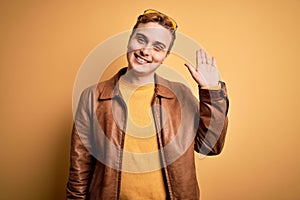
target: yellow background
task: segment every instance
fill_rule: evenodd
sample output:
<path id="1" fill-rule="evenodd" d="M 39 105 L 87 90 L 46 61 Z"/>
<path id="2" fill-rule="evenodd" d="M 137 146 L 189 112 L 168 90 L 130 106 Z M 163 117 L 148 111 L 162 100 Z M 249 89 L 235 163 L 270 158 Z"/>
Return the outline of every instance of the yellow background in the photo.
<path id="1" fill-rule="evenodd" d="M 1 160 L 0 171 L 0 199 L 9 200 L 53 200 L 64 198 L 69 162 L 70 135 L 72 123 L 72 91 L 77 71 L 84 59 L 95 46 L 114 34 L 131 29 L 137 16 L 146 8 L 155 8 L 175 18 L 179 25 L 178 31 L 191 37 L 203 45 L 208 52 L 217 58 L 219 69 L 228 86 L 231 103 L 229 114 L 230 122 L 228 131 L 227 142 L 221 155 L 201 160 L 197 159 L 202 199 L 207 200 L 240 199 L 246 200 L 261 199 L 300 199 L 300 165 L 299 146 L 300 134 L 299 105 L 300 41 L 300 0 L 263 1 L 237 0 L 224 1 L 212 0 L 186 0 L 182 1 L 168 0 L 112 0 L 108 1 L 11 1 L 1 2 L 0 11 L 1 28 L 0 33 L 0 83 L 1 91 L 0 102 L 1 108 L 0 125 L 0 156 Z"/>

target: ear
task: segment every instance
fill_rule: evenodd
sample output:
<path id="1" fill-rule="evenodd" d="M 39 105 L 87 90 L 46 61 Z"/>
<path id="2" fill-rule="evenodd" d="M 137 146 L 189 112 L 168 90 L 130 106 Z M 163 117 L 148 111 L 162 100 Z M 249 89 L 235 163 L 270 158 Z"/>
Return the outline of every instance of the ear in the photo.
<path id="1" fill-rule="evenodd" d="M 164 60 L 169 56 L 170 52 L 170 50 L 168 50 L 164 59 Z"/>
<path id="2" fill-rule="evenodd" d="M 168 50 L 165 58 L 167 58 L 170 53 L 170 50 Z"/>

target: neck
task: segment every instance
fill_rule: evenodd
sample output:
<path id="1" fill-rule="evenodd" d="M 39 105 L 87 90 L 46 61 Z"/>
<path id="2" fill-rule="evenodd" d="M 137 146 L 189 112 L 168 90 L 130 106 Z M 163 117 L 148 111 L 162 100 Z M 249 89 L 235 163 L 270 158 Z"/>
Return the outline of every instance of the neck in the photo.
<path id="1" fill-rule="evenodd" d="M 145 85 L 154 83 L 154 76 L 155 72 L 145 75 L 134 72 L 134 70 L 128 70 L 127 68 L 127 72 L 126 72 L 123 77 L 125 81 L 131 84 L 138 85 Z"/>

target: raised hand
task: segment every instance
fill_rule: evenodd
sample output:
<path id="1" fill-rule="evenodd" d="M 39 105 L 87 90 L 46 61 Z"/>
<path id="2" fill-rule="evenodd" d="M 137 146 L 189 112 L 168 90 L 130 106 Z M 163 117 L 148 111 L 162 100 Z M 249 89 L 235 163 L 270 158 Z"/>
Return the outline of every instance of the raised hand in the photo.
<path id="1" fill-rule="evenodd" d="M 194 68 L 191 64 L 185 63 L 185 65 L 188 69 L 193 78 L 198 84 L 201 88 L 208 88 L 212 87 L 217 86 L 220 79 L 219 73 L 216 64 L 216 60 L 214 57 L 210 58 L 206 52 L 202 49 L 200 49 L 196 51 L 196 68 Z"/>

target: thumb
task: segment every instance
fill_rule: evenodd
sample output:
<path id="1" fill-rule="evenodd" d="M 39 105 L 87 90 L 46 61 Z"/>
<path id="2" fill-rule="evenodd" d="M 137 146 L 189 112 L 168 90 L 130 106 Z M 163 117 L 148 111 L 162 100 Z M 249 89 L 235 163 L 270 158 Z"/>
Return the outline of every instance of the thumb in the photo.
<path id="1" fill-rule="evenodd" d="M 196 71 L 194 67 L 191 65 L 187 63 L 183 64 L 188 68 L 189 72 L 193 75 L 195 72 Z"/>

